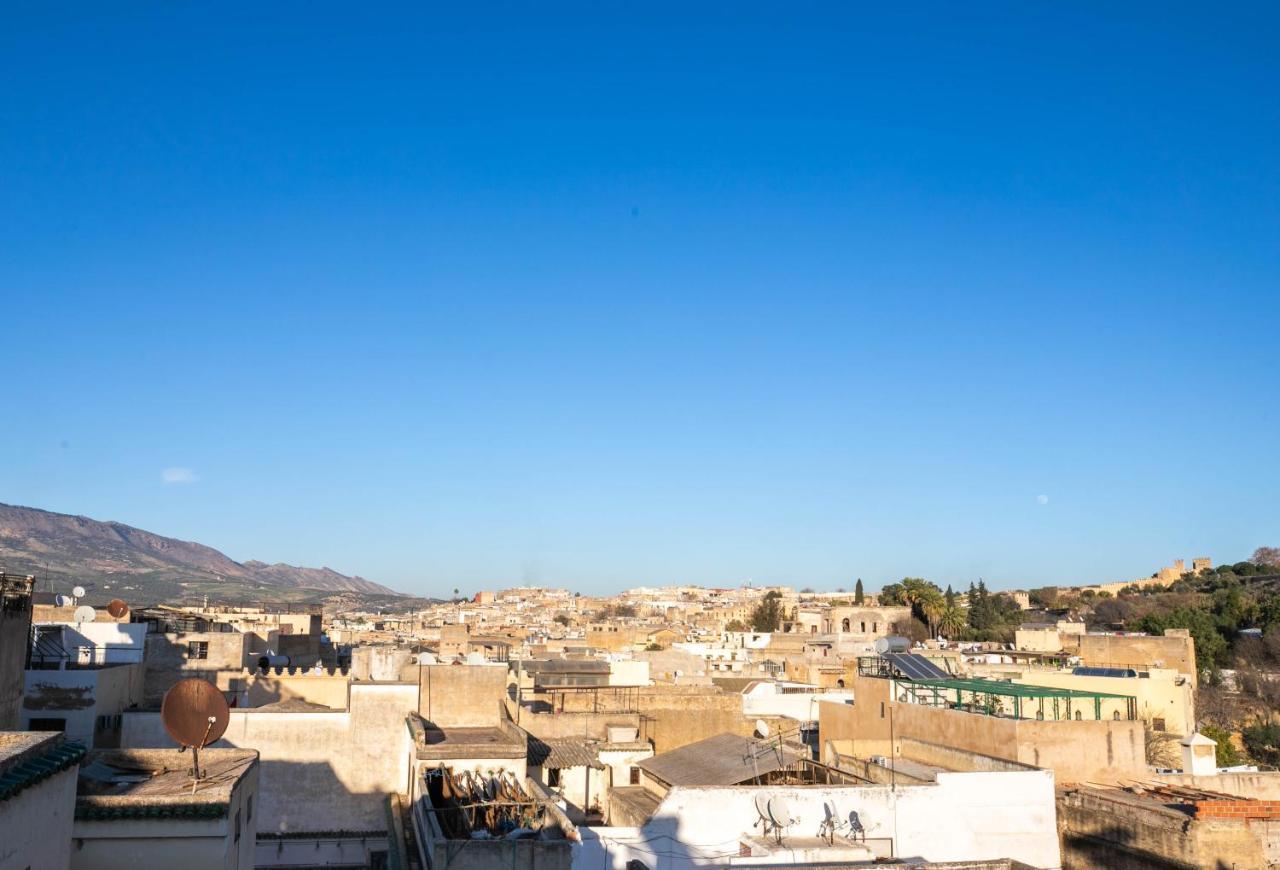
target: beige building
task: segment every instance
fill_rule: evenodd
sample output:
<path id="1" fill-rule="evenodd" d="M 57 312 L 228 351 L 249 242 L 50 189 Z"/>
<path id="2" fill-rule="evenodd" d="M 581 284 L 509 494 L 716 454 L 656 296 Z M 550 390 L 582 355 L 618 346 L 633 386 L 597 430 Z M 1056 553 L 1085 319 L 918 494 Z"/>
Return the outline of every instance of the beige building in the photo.
<path id="1" fill-rule="evenodd" d="M 90 754 L 81 769 L 72 836 L 75 842 L 70 865 L 73 870 L 130 870 L 165 867 L 187 870 L 245 870 L 254 866 L 256 834 L 263 803 L 258 794 L 258 752 L 248 750 L 205 749 L 199 757 L 204 778 L 194 789 L 187 771 L 189 756 L 180 756 L 173 750 L 98 751 Z"/>
<path id="2" fill-rule="evenodd" d="M 0 732 L 0 870 L 65 870 L 71 861 L 73 820 L 75 807 L 77 776 L 84 749 L 79 744 L 64 742 L 59 735 L 43 733 Z"/>
<path id="3" fill-rule="evenodd" d="M 892 758 L 902 755 L 906 740 L 936 746 L 935 752 L 945 755 L 948 750 L 1001 759 L 1053 770 L 1059 784 L 1074 782 L 1111 783 L 1143 779 L 1147 772 L 1143 723 L 1123 716 L 1120 720 L 1099 714 L 1093 698 L 1076 698 L 1073 706 L 1067 706 L 1067 697 L 1051 697 L 1064 690 L 1045 689 L 1045 719 L 1039 719 L 1041 700 L 1030 696 L 1020 701 L 1021 710 L 986 710 L 984 704 L 990 698 L 987 681 L 950 681 L 962 685 L 959 704 L 954 703 L 955 689 L 945 688 L 936 693 L 906 681 L 859 676 L 853 683 L 855 705 L 820 703 L 819 732 L 821 741 L 842 741 L 845 753 L 861 757 L 880 756 Z M 913 695 L 920 701 L 942 700 L 940 705 L 899 700 Z"/>

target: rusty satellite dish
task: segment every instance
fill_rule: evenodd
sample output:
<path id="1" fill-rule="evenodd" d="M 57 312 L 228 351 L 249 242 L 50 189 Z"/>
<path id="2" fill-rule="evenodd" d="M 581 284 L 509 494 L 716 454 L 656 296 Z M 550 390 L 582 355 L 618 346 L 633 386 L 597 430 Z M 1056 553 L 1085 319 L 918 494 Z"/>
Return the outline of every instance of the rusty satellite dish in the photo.
<path id="1" fill-rule="evenodd" d="M 202 778 L 199 766 L 199 750 L 215 742 L 223 736 L 229 724 L 229 707 L 224 696 L 214 685 L 203 679 L 189 678 L 178 681 L 166 693 L 162 701 L 161 718 L 166 731 L 184 749 L 191 748 L 193 752 L 192 778 L 197 783 Z"/>
<path id="2" fill-rule="evenodd" d="M 128 615 L 130 611 L 129 606 L 122 600 L 117 598 L 111 600 L 107 606 L 107 612 L 115 619 L 122 619 Z"/>

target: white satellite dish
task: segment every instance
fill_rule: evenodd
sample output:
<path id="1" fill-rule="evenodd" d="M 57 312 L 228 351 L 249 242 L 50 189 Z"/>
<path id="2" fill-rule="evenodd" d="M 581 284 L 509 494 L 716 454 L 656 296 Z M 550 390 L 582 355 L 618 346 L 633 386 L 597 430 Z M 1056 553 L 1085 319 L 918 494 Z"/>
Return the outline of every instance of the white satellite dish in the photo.
<path id="1" fill-rule="evenodd" d="M 794 820 L 791 815 L 789 805 L 783 796 L 775 796 L 768 801 L 768 807 L 769 815 L 774 824 L 779 828 L 784 828 L 793 824 Z"/>
<path id="2" fill-rule="evenodd" d="M 78 624 L 88 622 L 92 622 L 96 620 L 96 612 L 93 607 L 85 605 L 76 608 L 73 617 L 74 621 Z"/>
<path id="3" fill-rule="evenodd" d="M 767 823 L 770 819 L 768 808 L 768 795 L 764 793 L 757 793 L 754 799 L 755 807 L 762 820 Z"/>
<path id="4" fill-rule="evenodd" d="M 768 737 L 770 733 L 770 729 L 768 723 L 762 719 L 757 719 L 755 725 L 755 730 L 759 737 L 764 738 Z"/>
<path id="5" fill-rule="evenodd" d="M 73 606 L 74 600 L 71 596 L 64 594 L 57 594 L 55 598 L 55 604 L 59 607 L 64 607 Z"/>
<path id="6" fill-rule="evenodd" d="M 86 590 L 81 586 L 78 585 L 73 588 L 72 592 L 72 596 L 77 599 L 82 598 L 86 595 Z"/>

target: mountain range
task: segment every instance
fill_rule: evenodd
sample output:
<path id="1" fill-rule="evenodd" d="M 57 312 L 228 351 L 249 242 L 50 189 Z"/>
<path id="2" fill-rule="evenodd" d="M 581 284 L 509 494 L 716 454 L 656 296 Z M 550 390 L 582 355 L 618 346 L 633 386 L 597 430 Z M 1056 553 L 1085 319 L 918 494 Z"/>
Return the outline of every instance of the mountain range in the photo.
<path id="1" fill-rule="evenodd" d="M 39 589 L 62 592 L 77 584 L 89 590 L 89 599 L 121 597 L 136 605 L 207 596 L 212 600 L 229 603 L 268 600 L 307 600 L 338 591 L 390 596 L 399 594 L 385 586 L 357 576 L 348 576 L 328 568 L 311 568 L 255 561 L 237 562 L 210 546 L 170 538 L 120 523 L 0 503 L 0 570 L 36 575 Z"/>

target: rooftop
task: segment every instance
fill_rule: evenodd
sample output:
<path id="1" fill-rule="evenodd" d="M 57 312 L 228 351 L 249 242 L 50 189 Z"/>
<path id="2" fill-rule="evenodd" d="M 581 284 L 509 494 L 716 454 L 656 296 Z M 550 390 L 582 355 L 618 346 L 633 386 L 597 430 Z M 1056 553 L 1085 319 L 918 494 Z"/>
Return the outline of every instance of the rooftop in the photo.
<path id="1" fill-rule="evenodd" d="M 558 738 L 544 740 L 530 735 L 528 739 L 527 763 L 549 769 L 564 769 L 576 767 L 590 767 L 603 770 L 604 766 L 599 759 L 599 750 L 600 746 L 597 742 L 578 738 Z"/>
<path id="2" fill-rule="evenodd" d="M 62 741 L 59 735 L 41 732 L 0 732 L 0 802 L 7 800 L 27 788 L 77 763 L 84 754 L 84 747 L 77 743 Z"/>
<path id="3" fill-rule="evenodd" d="M 503 722 L 496 726 L 441 727 L 414 713 L 406 718 L 416 746 L 418 759 L 464 759 L 476 757 L 491 758 L 524 758 L 528 751 L 524 733 L 513 725 Z"/>
<path id="4" fill-rule="evenodd" d="M 805 756 L 798 748 L 782 745 L 776 740 L 755 740 L 730 733 L 723 733 L 655 756 L 637 763 L 645 772 L 669 785 L 735 785 L 748 782 L 796 763 Z"/>
<path id="5" fill-rule="evenodd" d="M 243 749 L 204 749 L 199 757 L 204 778 L 194 789 L 190 773 L 191 755 L 171 750 L 101 750 L 90 753 L 82 763 L 77 793 L 76 817 L 83 819 L 97 819 L 157 817 L 217 818 L 226 816 L 232 792 L 238 784 L 258 763 L 258 751 Z"/>

